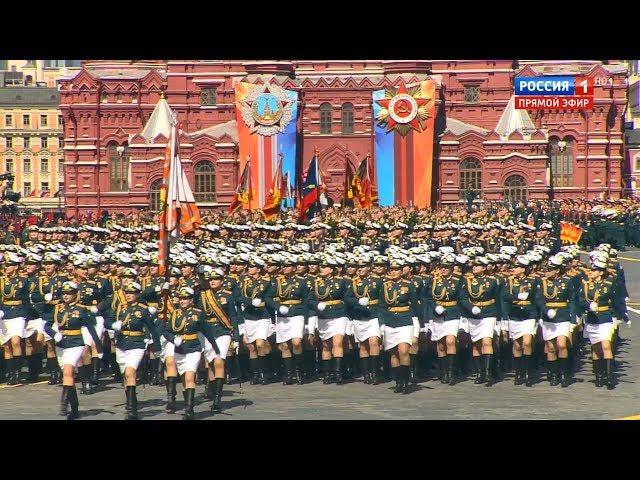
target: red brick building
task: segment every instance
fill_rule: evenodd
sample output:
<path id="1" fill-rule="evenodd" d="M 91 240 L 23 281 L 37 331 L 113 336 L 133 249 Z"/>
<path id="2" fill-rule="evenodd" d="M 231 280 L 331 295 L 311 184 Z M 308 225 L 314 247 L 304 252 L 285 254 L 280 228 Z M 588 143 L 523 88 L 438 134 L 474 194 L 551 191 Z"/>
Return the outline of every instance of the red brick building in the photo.
<path id="1" fill-rule="evenodd" d="M 608 64 L 596 61 L 423 60 L 409 61 L 221 61 L 88 61 L 77 75 L 59 81 L 65 140 L 65 197 L 68 215 L 84 214 L 89 210 L 127 211 L 156 205 L 167 133 L 158 118 L 149 120 L 164 90 L 169 106 L 177 111 L 183 132 L 180 141 L 185 171 L 203 208 L 220 208 L 229 204 L 238 176 L 238 156 L 234 85 L 242 80 L 254 83 L 273 83 L 299 92 L 300 170 L 306 167 L 317 147 L 330 196 L 336 201 L 341 201 L 346 156 L 353 164 L 374 150 L 372 91 L 392 85 L 417 82 L 432 77 L 438 84 L 434 157 L 434 197 L 439 202 L 456 202 L 470 183 L 484 199 L 512 198 L 619 197 L 622 187 L 624 113 L 627 101 L 626 66 L 621 63 Z M 593 112 L 561 111 L 540 112 L 513 109 L 513 77 L 564 74 L 598 78 Z"/>

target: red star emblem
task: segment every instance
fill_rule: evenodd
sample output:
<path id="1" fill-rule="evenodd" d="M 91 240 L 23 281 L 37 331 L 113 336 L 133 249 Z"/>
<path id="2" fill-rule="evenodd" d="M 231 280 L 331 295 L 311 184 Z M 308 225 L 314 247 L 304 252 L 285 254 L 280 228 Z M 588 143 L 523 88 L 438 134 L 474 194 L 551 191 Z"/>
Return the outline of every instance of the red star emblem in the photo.
<path id="1" fill-rule="evenodd" d="M 375 101 L 387 111 L 380 120 L 382 124 L 386 124 L 387 132 L 399 126 L 407 126 L 402 129 L 405 133 L 412 129 L 418 131 L 422 131 L 421 119 L 418 113 L 418 109 L 429 102 L 429 99 L 419 97 L 420 89 L 413 89 L 412 94 L 407 90 L 406 85 L 402 83 L 393 95 L 387 94 L 386 98 Z"/>

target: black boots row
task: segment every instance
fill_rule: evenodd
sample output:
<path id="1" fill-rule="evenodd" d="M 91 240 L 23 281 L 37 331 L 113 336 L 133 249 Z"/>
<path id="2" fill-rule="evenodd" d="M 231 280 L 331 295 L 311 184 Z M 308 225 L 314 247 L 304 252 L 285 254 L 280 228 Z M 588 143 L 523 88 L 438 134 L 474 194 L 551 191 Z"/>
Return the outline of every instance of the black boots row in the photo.
<path id="1" fill-rule="evenodd" d="M 454 367 L 455 360 L 456 358 L 456 354 L 448 354 L 442 357 L 438 357 L 438 359 L 440 370 L 440 374 L 439 378 L 442 384 L 448 384 L 452 386 L 455 385 L 456 381 Z"/>
<path id="2" fill-rule="evenodd" d="M 207 384 L 207 396 L 213 400 L 211 408 L 212 414 L 221 413 L 221 402 L 224 380 L 223 378 L 217 378 Z M 166 413 L 175 413 L 176 409 L 176 388 L 178 377 L 167 377 L 165 384 L 167 395 Z M 195 388 L 190 388 L 183 391 L 185 406 L 185 412 L 182 419 L 191 420 L 194 418 Z"/>
<path id="3" fill-rule="evenodd" d="M 559 358 L 554 361 L 547 361 L 547 376 L 550 386 L 555 386 L 560 385 L 564 388 L 568 387 L 571 383 L 570 364 L 569 358 Z"/>
<path id="4" fill-rule="evenodd" d="M 333 357 L 332 359 L 326 360 L 321 360 L 321 373 L 323 384 L 328 384 L 335 383 L 341 386 L 344 382 L 344 375 L 342 367 L 342 357 Z"/>
<path id="5" fill-rule="evenodd" d="M 520 357 L 513 357 L 513 363 L 515 368 L 515 372 L 514 385 L 520 385 L 524 384 L 528 387 L 533 387 L 533 379 L 531 373 L 531 355 L 524 355 Z"/>
<path id="6" fill-rule="evenodd" d="M 366 384 L 371 384 L 376 385 L 380 382 L 379 375 L 379 355 L 365 357 L 360 359 L 360 362 L 363 374 L 364 382 Z"/>
<path id="7" fill-rule="evenodd" d="M 473 359 L 476 371 L 476 377 L 473 384 L 486 384 L 486 386 L 492 386 L 494 383 L 494 377 L 492 369 L 493 365 L 493 354 L 483 354 L 480 356 L 473 357 Z"/>
<path id="8" fill-rule="evenodd" d="M 302 354 L 298 355 L 295 355 L 292 357 L 282 359 L 284 364 L 285 371 L 285 375 L 283 381 L 283 385 L 290 385 L 294 384 L 302 385 L 304 382 L 304 375 L 302 370 L 303 358 Z M 294 369 L 294 363 L 295 365 L 295 372 Z"/>
<path id="9" fill-rule="evenodd" d="M 24 356 L 17 356 L 12 358 L 4 360 L 5 366 L 6 377 L 6 381 L 7 385 L 16 385 L 20 383 L 20 373 L 22 369 L 23 361 Z"/>

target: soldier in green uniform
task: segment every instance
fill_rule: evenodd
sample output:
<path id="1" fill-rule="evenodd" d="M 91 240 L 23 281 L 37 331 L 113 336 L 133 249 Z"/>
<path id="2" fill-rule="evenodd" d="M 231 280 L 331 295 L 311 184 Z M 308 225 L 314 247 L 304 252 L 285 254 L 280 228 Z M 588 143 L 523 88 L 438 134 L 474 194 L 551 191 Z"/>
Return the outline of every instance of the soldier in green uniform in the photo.
<path id="1" fill-rule="evenodd" d="M 52 318 L 45 325 L 45 331 L 56 341 L 56 353 L 63 376 L 63 386 L 60 405 L 60 416 L 66 416 L 70 421 L 79 417 L 77 392 L 75 386 L 75 371 L 82 358 L 85 347 L 85 341 L 83 337 L 82 328 L 86 328 L 95 342 L 99 342 L 99 338 L 95 329 L 95 318 L 85 308 L 79 307 L 77 303 L 79 288 L 75 282 L 65 282 L 60 290 L 62 302 L 55 304 Z"/>
<path id="2" fill-rule="evenodd" d="M 147 305 L 139 302 L 139 296 L 142 288 L 140 284 L 132 281 L 123 286 L 123 291 L 125 302 L 116 304 L 116 310 L 110 309 L 105 322 L 107 328 L 115 331 L 116 343 L 116 360 L 124 377 L 126 398 L 126 412 L 125 419 L 134 420 L 138 419 L 136 388 L 136 372 L 144 356 L 146 350 L 145 335 L 145 329 L 151 333 L 154 341 L 152 345 L 156 352 L 160 350 L 160 340 L 157 325 L 153 322 L 152 313 Z"/>
<path id="3" fill-rule="evenodd" d="M 410 377 L 410 359 L 409 352 L 413 340 L 414 326 L 413 316 L 419 310 L 418 297 L 414 285 L 411 281 L 402 278 L 402 269 L 404 262 L 398 258 L 390 258 L 388 266 L 388 277 L 382 284 L 378 306 L 379 321 L 384 327 L 384 349 L 390 353 L 391 374 L 396 383 L 395 393 L 408 393 Z"/>
<path id="4" fill-rule="evenodd" d="M 208 384 L 209 395 L 213 400 L 211 410 L 213 414 L 221 412 L 221 398 L 225 376 L 225 362 L 231 341 L 239 342 L 239 336 L 236 305 L 236 298 L 232 292 L 224 288 L 224 272 L 221 268 L 204 272 L 204 279 L 208 284 L 207 288 L 203 289 L 197 299 L 196 304 L 205 314 L 205 325 L 209 333 L 208 337 L 204 332 L 200 333 L 200 340 L 204 347 L 204 353 L 205 359 L 214 376 L 214 380 Z"/>
<path id="5" fill-rule="evenodd" d="M 21 342 L 25 334 L 26 319 L 29 312 L 30 304 L 27 280 L 18 274 L 19 267 L 23 261 L 14 253 L 8 253 L 4 259 L 4 271 L 0 279 L 0 318 L 4 323 L 4 357 L 9 374 L 8 385 L 17 385 L 20 381 L 19 377 L 22 368 L 23 356 Z"/>
<path id="6" fill-rule="evenodd" d="M 541 313 L 542 321 L 542 334 L 546 349 L 548 370 L 548 379 L 551 386 L 555 386 L 562 382 L 562 387 L 568 387 L 570 383 L 570 372 L 568 356 L 568 339 L 570 335 L 571 325 L 576 323 L 576 312 L 575 308 L 576 294 L 574 280 L 566 274 L 566 264 L 563 256 L 555 255 L 549 259 L 549 275 L 541 280 L 541 296 L 538 296 L 538 308 Z"/>
<path id="7" fill-rule="evenodd" d="M 282 358 L 285 370 L 285 377 L 282 384 L 289 385 L 294 383 L 302 384 L 304 380 L 303 367 L 303 346 L 302 342 L 305 326 L 308 322 L 309 287 L 306 278 L 294 274 L 296 262 L 304 260 L 301 259 L 285 258 L 282 264 L 282 274 L 273 279 L 271 292 L 272 298 L 268 300 L 277 313 L 276 322 L 276 342 L 282 354 Z"/>
<path id="8" fill-rule="evenodd" d="M 201 310 L 194 307 L 195 291 L 189 287 L 179 287 L 179 301 L 180 307 L 172 312 L 168 321 L 164 324 L 162 333 L 168 342 L 174 345 L 174 353 L 177 373 L 183 377 L 185 408 L 183 419 L 191 421 L 194 417 L 195 391 L 195 377 L 202 353 L 202 347 L 199 338 L 199 332 L 213 345 L 216 341 L 210 329 L 207 325 L 205 313 Z M 175 410 L 175 404 L 166 406 L 168 410 Z"/>

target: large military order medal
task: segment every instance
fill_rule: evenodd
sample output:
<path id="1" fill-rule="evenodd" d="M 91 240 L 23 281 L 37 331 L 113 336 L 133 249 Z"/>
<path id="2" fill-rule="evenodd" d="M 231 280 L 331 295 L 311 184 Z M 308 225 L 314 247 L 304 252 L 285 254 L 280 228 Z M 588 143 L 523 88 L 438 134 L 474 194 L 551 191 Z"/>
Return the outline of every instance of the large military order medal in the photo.
<path id="1" fill-rule="evenodd" d="M 246 99 L 242 103 L 242 118 L 250 129 L 251 133 L 256 132 L 264 136 L 270 136 L 283 131 L 292 118 L 290 101 L 284 89 L 276 85 L 264 85 L 253 90 L 248 94 Z"/>
<path id="2" fill-rule="evenodd" d="M 377 120 L 380 126 L 384 126 L 388 132 L 395 129 L 400 135 L 405 136 L 409 131 L 414 130 L 419 132 L 425 129 L 426 125 L 426 121 L 429 117 L 427 106 L 432 99 L 421 97 L 421 86 L 417 85 L 407 90 L 405 84 L 401 84 L 397 89 L 393 87 L 385 89 L 385 98 L 375 101 L 382 107 L 377 116 Z"/>

